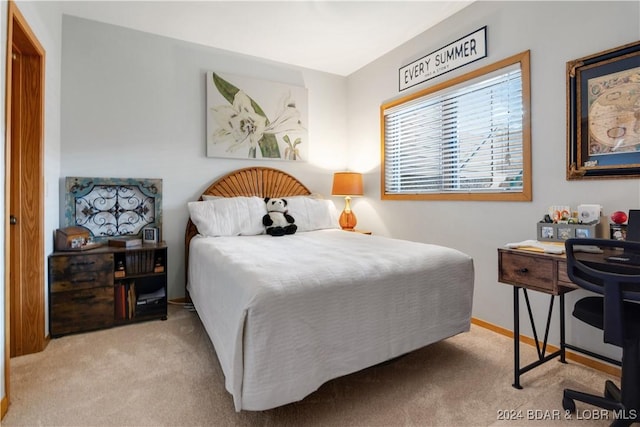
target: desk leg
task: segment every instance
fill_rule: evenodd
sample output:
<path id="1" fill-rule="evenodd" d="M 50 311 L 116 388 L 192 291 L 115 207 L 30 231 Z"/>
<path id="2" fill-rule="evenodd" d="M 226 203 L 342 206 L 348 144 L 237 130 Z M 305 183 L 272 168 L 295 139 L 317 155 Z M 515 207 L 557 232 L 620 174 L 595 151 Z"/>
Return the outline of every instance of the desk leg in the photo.
<path id="1" fill-rule="evenodd" d="M 522 287 L 536 347 L 538 359 L 521 368 L 520 365 L 520 342 L 519 338 L 520 334 L 519 313 L 519 295 L 520 287 L 514 286 L 513 302 L 514 310 L 514 380 L 512 386 L 517 389 L 522 389 L 520 382 L 520 376 L 532 369 L 558 356 L 564 359 L 564 349 L 569 347 L 564 342 L 564 297 L 561 295 L 562 302 L 560 310 L 561 340 L 561 348 L 553 353 L 547 354 L 547 344 L 553 309 L 555 295 L 550 295 L 549 305 L 545 328 L 544 339 L 541 347 L 540 344 L 526 287 Z"/>
<path id="2" fill-rule="evenodd" d="M 564 294 L 560 294 L 560 362 L 566 364 L 566 351 L 565 330 L 565 298 Z"/>
<path id="3" fill-rule="evenodd" d="M 517 389 L 522 389 L 522 386 L 520 384 L 520 369 L 519 334 L 520 336 L 519 327 L 519 292 L 520 288 L 514 285 L 513 290 L 514 327 L 514 382 L 512 386 Z"/>

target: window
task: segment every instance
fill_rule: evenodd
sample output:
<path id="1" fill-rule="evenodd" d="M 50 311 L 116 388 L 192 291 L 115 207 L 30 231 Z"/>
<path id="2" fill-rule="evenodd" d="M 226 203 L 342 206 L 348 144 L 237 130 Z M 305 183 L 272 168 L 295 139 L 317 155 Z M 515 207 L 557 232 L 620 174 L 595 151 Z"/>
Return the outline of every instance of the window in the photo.
<path id="1" fill-rule="evenodd" d="M 529 90 L 529 52 L 527 51 L 486 67 L 381 106 L 382 133 L 382 199 L 487 200 L 508 200 L 531 201 L 531 192 Z"/>

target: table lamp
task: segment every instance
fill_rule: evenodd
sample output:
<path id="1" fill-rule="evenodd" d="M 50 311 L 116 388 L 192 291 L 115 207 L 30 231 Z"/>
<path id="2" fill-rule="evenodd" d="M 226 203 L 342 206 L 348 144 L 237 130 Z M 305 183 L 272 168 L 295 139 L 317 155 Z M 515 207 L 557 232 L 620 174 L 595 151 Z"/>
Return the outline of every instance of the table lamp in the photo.
<path id="1" fill-rule="evenodd" d="M 334 172 L 332 195 L 335 196 L 345 196 L 345 208 L 342 212 L 339 219 L 339 223 L 342 229 L 351 231 L 355 228 L 357 221 L 356 217 L 350 206 L 350 201 L 352 196 L 363 196 L 363 182 L 361 173 L 351 172 Z"/>

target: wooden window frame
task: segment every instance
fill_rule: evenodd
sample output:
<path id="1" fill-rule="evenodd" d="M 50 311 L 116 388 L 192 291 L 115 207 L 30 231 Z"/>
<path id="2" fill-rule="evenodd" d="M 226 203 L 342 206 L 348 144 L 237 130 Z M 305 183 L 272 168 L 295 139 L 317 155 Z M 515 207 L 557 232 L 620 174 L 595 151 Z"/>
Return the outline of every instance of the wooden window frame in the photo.
<path id="1" fill-rule="evenodd" d="M 383 104 L 380 108 L 381 144 L 381 200 L 454 200 L 477 201 L 532 201 L 531 134 L 530 105 L 530 51 L 528 50 L 479 69 L 425 89 Z M 463 83 L 477 78 L 495 71 L 518 63 L 520 64 L 522 79 L 522 104 L 523 117 L 522 121 L 523 181 L 522 191 L 514 192 L 476 192 L 454 193 L 407 193 L 399 194 L 385 193 L 385 111 L 391 108 Z"/>

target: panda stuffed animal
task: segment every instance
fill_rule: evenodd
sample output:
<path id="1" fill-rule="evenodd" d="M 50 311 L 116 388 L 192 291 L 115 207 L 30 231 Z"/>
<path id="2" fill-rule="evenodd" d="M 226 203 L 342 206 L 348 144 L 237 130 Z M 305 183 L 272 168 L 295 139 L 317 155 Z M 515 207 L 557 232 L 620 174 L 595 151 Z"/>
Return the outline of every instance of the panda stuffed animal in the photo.
<path id="1" fill-rule="evenodd" d="M 286 212 L 287 200 L 280 198 L 268 198 L 268 197 L 263 200 L 266 202 L 267 214 L 263 216 L 263 224 L 266 228 L 266 233 L 272 236 L 282 236 L 286 234 L 294 234 L 298 228 L 294 223 L 295 219 Z"/>

